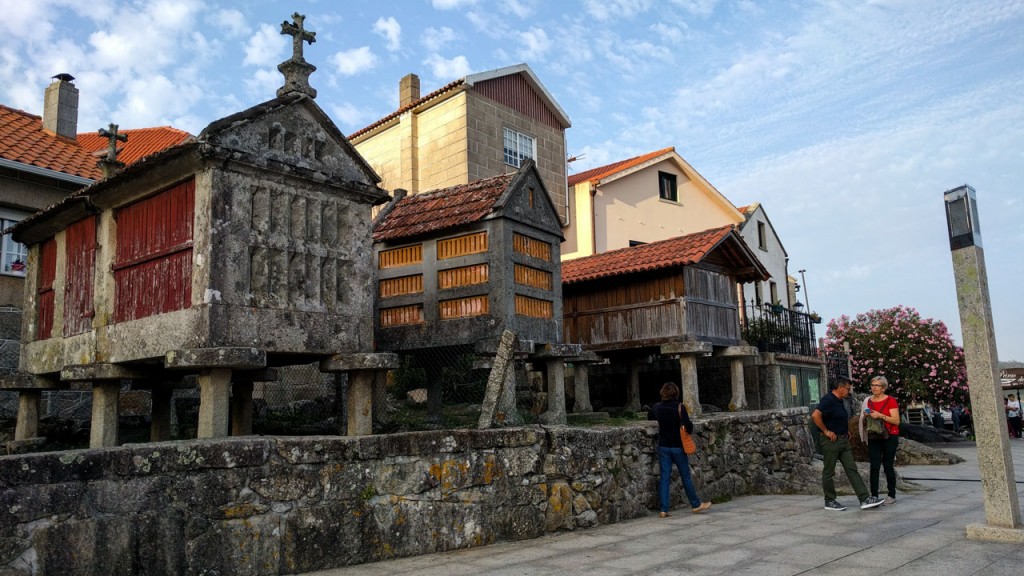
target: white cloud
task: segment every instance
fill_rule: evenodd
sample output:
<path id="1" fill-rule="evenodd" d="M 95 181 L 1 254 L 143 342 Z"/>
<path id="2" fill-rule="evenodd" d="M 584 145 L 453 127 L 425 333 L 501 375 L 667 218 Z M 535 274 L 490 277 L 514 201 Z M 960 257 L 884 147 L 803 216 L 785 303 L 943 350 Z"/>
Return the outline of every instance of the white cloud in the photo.
<path id="1" fill-rule="evenodd" d="M 651 8 L 651 0 L 584 0 L 584 7 L 588 14 L 598 20 L 604 21 L 611 20 L 630 19 L 639 14 L 645 12 Z"/>
<path id="2" fill-rule="evenodd" d="M 387 50 L 393 52 L 398 51 L 401 47 L 401 26 L 394 17 L 382 18 L 377 19 L 373 27 L 373 31 L 387 40 Z"/>
<path id="3" fill-rule="evenodd" d="M 460 55 L 450 59 L 446 59 L 437 54 L 431 54 L 422 62 L 430 67 L 434 78 L 447 82 L 459 78 L 467 76 L 471 71 L 468 61 L 465 57 Z"/>
<path id="4" fill-rule="evenodd" d="M 718 0 L 672 0 L 672 3 L 681 7 L 692 14 L 699 16 L 709 16 L 713 13 Z M 740 9 L 748 8 L 741 4 Z"/>
<path id="5" fill-rule="evenodd" d="M 442 10 L 453 10 L 475 5 L 477 0 L 432 0 L 432 4 L 435 9 Z"/>
<path id="6" fill-rule="evenodd" d="M 361 47 L 337 53 L 330 59 L 339 73 L 346 76 L 351 76 L 371 69 L 376 65 L 377 57 L 367 45 Z"/>
<path id="7" fill-rule="evenodd" d="M 359 129 L 375 119 L 375 115 L 366 110 L 363 110 L 348 102 L 341 102 L 339 103 L 330 103 L 329 108 L 332 117 L 338 120 L 343 127 L 355 130 Z"/>
<path id="8" fill-rule="evenodd" d="M 257 70 L 249 77 L 243 80 L 248 93 L 256 100 L 261 101 L 271 98 L 276 93 L 276 89 L 282 86 L 284 82 L 282 75 L 276 70 L 264 68 Z"/>
<path id="9" fill-rule="evenodd" d="M 281 34 L 279 30 L 268 24 L 261 24 L 257 32 L 252 35 L 246 44 L 243 65 L 248 65 L 264 67 L 273 66 L 283 59 L 282 54 L 287 46 L 287 39 Z"/>
<path id="10" fill-rule="evenodd" d="M 535 11 L 536 0 L 505 0 L 499 3 L 499 7 L 503 12 L 511 14 L 519 18 L 526 18 L 532 15 Z"/>
<path id="11" fill-rule="evenodd" d="M 445 45 L 453 41 L 458 37 L 452 28 L 446 26 L 438 28 L 429 27 L 424 30 L 421 37 L 420 42 L 428 52 L 437 52 L 442 49 Z"/>
<path id="12" fill-rule="evenodd" d="M 524 32 L 519 32 L 519 42 L 522 47 L 517 53 L 520 59 L 527 61 L 542 60 L 551 46 L 551 43 L 546 33 L 543 29 L 534 27 Z"/>
<path id="13" fill-rule="evenodd" d="M 219 33 L 231 38 L 237 38 L 249 33 L 250 29 L 243 14 L 239 11 L 234 9 L 223 9 L 217 11 L 211 18 Z"/>

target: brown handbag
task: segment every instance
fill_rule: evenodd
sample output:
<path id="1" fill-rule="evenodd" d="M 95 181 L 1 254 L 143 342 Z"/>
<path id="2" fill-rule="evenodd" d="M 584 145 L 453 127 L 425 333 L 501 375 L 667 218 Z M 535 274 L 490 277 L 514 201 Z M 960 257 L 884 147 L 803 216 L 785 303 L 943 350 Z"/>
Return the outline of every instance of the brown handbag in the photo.
<path id="1" fill-rule="evenodd" d="M 680 435 L 684 453 L 688 455 L 696 454 L 697 448 L 695 442 L 691 434 L 687 431 L 685 426 L 681 423 L 681 409 L 682 405 L 680 404 L 678 409 L 680 420 Z"/>

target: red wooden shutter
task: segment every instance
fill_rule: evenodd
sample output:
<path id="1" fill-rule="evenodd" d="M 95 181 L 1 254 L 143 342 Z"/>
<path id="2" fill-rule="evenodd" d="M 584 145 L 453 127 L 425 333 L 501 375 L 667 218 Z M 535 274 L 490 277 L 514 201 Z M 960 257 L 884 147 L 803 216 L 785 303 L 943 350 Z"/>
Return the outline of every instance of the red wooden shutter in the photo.
<path id="1" fill-rule="evenodd" d="M 116 293 L 115 322 L 127 321 L 186 308 L 191 305 L 193 228 L 195 193 L 194 180 L 190 179 L 151 197 L 128 206 L 117 211 L 117 247 L 114 266 Z"/>
<path id="2" fill-rule="evenodd" d="M 71 336 L 89 331 L 92 327 L 92 319 L 94 315 L 94 305 L 93 301 L 96 243 L 96 217 L 92 216 L 73 224 L 65 230 L 66 269 L 64 295 L 64 336 Z"/>
<path id="3" fill-rule="evenodd" d="M 53 285 L 56 274 L 56 240 L 52 238 L 43 242 L 40 251 L 39 279 L 37 293 L 37 321 L 38 325 L 37 340 L 43 340 L 51 337 L 54 320 L 54 294 Z"/>

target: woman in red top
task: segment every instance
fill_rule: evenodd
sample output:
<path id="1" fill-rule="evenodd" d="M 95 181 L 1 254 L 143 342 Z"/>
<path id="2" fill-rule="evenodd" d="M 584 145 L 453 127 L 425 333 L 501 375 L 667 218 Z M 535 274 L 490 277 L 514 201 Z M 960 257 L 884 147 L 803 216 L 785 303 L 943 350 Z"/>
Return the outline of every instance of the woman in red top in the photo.
<path id="1" fill-rule="evenodd" d="M 900 414 L 898 404 L 895 398 L 886 394 L 888 382 L 884 376 L 875 376 L 870 381 L 871 396 L 866 399 L 860 418 L 860 429 L 861 439 L 867 443 L 870 465 L 870 487 L 871 495 L 877 497 L 879 490 L 879 476 L 880 468 L 884 467 L 888 496 L 883 500 L 884 505 L 895 504 L 896 488 L 896 480 L 894 461 L 898 446 Z M 865 418 L 881 419 L 889 434 L 888 438 L 882 439 L 868 438 L 865 429 Z"/>

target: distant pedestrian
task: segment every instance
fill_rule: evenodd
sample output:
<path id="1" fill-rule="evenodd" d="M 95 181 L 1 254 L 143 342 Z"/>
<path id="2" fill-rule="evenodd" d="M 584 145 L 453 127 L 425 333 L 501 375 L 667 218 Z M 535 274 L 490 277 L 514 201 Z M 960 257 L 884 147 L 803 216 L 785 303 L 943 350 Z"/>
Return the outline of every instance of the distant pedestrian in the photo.
<path id="1" fill-rule="evenodd" d="M 879 478 L 880 468 L 884 467 L 886 480 L 887 494 L 883 501 L 883 505 L 893 505 L 896 500 L 896 478 L 894 462 L 898 447 L 900 414 L 897 400 L 887 394 L 888 381 L 883 375 L 873 377 L 870 381 L 871 396 L 865 398 L 860 416 L 859 428 L 861 440 L 867 445 L 870 465 L 869 483 L 871 496 L 879 496 Z M 889 435 L 885 438 L 871 438 L 866 431 L 866 419 L 882 420 L 882 424 Z"/>
<path id="2" fill-rule="evenodd" d="M 1016 398 L 1014 394 L 1009 394 L 1006 406 L 1007 416 L 1007 420 L 1011 430 L 1011 436 L 1014 438 L 1021 438 L 1022 426 L 1022 422 L 1021 407 L 1019 402 Z"/>
<path id="3" fill-rule="evenodd" d="M 837 499 L 834 481 L 836 462 L 841 463 L 860 502 L 861 509 L 873 508 L 882 504 L 883 500 L 870 494 L 857 469 L 848 435 L 849 425 L 849 416 L 844 401 L 852 392 L 852 384 L 848 379 L 840 377 L 831 382 L 831 391 L 822 397 L 812 414 L 812 420 L 821 432 L 818 440 L 819 450 L 823 456 L 822 486 L 824 494 L 826 510 L 841 511 L 847 509 Z"/>
<path id="4" fill-rule="evenodd" d="M 687 409 L 679 400 L 679 389 L 674 383 L 668 382 L 661 387 L 660 396 L 662 401 L 653 405 L 648 412 L 648 420 L 657 420 L 659 426 L 657 448 L 660 466 L 659 492 L 660 504 L 660 518 L 669 517 L 670 495 L 669 489 L 673 462 L 678 470 L 693 513 L 702 513 L 712 506 L 710 502 L 702 502 L 697 494 L 691 477 L 688 458 L 683 449 L 679 429 L 682 424 L 689 433 L 693 434 L 693 424 L 688 415 Z"/>
<path id="5" fill-rule="evenodd" d="M 963 414 L 963 407 L 958 403 L 953 403 L 950 408 L 951 414 L 951 419 L 954 433 L 959 435 L 961 431 L 961 421 Z"/>

